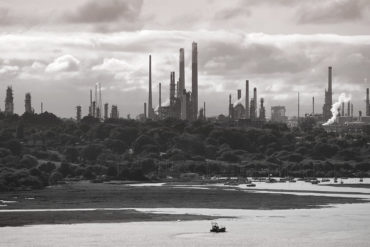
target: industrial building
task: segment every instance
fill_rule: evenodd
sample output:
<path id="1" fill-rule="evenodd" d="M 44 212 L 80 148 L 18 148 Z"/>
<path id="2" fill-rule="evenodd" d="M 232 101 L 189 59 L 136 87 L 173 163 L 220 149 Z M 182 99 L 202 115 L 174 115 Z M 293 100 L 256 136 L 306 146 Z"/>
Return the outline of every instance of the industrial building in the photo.
<path id="1" fill-rule="evenodd" d="M 112 105 L 111 109 L 111 113 L 110 118 L 113 119 L 119 119 L 119 113 L 117 105 Z"/>
<path id="2" fill-rule="evenodd" d="M 102 104 L 101 85 L 100 83 L 96 83 L 95 86 L 95 94 L 94 99 L 93 101 L 92 90 L 90 90 L 90 99 L 89 112 L 89 116 L 91 116 L 95 118 L 102 119 L 102 111 L 103 109 Z"/>
<path id="3" fill-rule="evenodd" d="M 183 47 L 179 51 L 179 77 L 177 83 L 176 80 L 175 71 L 170 72 L 170 82 L 169 99 L 162 104 L 162 89 L 161 91 L 162 84 L 159 82 L 159 103 L 157 108 L 153 109 L 152 102 L 152 58 L 149 54 L 149 78 L 148 103 L 144 110 L 144 114 L 139 117 L 139 119 L 159 119 L 172 118 L 192 121 L 198 119 L 198 102 L 198 56 L 197 43 L 193 42 L 192 45 L 192 91 L 187 91 L 185 84 L 185 53 Z M 205 112 L 203 108 L 201 112 Z"/>
<path id="4" fill-rule="evenodd" d="M 242 98 L 242 90 L 240 89 L 237 90 L 237 99 L 232 104 L 232 94 L 229 95 L 229 113 L 228 118 L 232 121 L 236 121 L 238 126 L 244 126 L 259 127 L 263 125 L 266 121 L 266 117 L 264 103 L 264 99 L 262 98 L 260 99 L 260 103 L 259 116 L 258 113 L 258 107 L 257 88 L 253 88 L 253 97 L 249 100 L 249 80 L 246 80 L 245 85 L 245 94 Z"/>
<path id="5" fill-rule="evenodd" d="M 77 106 L 76 109 L 76 118 L 77 122 L 80 122 L 81 121 L 82 111 L 82 107 L 81 106 Z"/>
<path id="6" fill-rule="evenodd" d="M 14 113 L 14 104 L 13 91 L 11 86 L 8 86 L 6 92 L 5 106 L 5 110 L 4 111 L 5 115 L 13 115 Z"/>
<path id="7" fill-rule="evenodd" d="M 332 94 L 333 96 L 332 87 L 332 67 L 329 67 L 328 70 L 328 88 L 329 89 L 325 90 L 325 102 L 323 106 L 323 119 L 325 122 L 331 118 L 332 116 L 331 108 L 332 106 Z"/>
<path id="8" fill-rule="evenodd" d="M 32 108 L 31 99 L 31 95 L 30 93 L 26 93 L 25 96 L 25 113 L 32 114 L 34 113 L 34 109 Z"/>
<path id="9" fill-rule="evenodd" d="M 285 106 L 272 106 L 271 109 L 271 121 L 274 122 L 287 123 L 288 119 L 288 117 L 286 115 L 286 110 Z"/>

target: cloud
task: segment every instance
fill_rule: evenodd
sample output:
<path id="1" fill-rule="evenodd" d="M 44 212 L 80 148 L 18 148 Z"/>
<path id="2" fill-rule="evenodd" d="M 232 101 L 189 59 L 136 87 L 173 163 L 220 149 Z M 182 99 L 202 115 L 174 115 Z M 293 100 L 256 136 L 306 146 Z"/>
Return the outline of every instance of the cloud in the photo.
<path id="1" fill-rule="evenodd" d="M 216 13 L 214 17 L 217 20 L 224 20 L 222 21 L 233 19 L 239 16 L 250 17 L 251 13 L 252 12 L 248 9 L 244 7 L 240 7 L 236 8 L 229 8 L 221 10 L 217 12 Z"/>
<path id="2" fill-rule="evenodd" d="M 15 74 L 21 69 L 18 66 L 6 65 L 4 65 L 0 67 L 0 74 Z"/>
<path id="3" fill-rule="evenodd" d="M 92 24 L 94 29 L 100 31 L 106 32 L 114 30 L 137 30 L 140 26 L 139 16 L 141 12 L 141 8 L 144 0 L 107 0 L 101 1 L 89 0 L 74 11 L 65 13 L 62 16 L 61 20 L 68 23 L 81 24 Z"/>
<path id="4" fill-rule="evenodd" d="M 2 7 L 0 7 L 0 25 L 8 25 L 12 23 L 12 19 L 9 14 L 9 9 Z"/>
<path id="5" fill-rule="evenodd" d="M 45 71 L 48 72 L 62 72 L 77 71 L 79 68 L 80 61 L 71 55 L 64 55 L 62 56 L 57 58 L 51 63 L 46 67 Z"/>
<path id="6" fill-rule="evenodd" d="M 308 23 L 318 24 L 323 23 L 333 23 L 344 22 L 362 19 L 363 15 L 364 9 L 367 6 L 365 2 L 357 0 L 337 0 L 333 1 L 323 1 L 319 4 L 306 4 L 300 8 L 297 12 L 298 18 L 299 23 L 307 24 Z"/>
<path id="7" fill-rule="evenodd" d="M 32 63 L 31 68 L 35 70 L 40 70 L 45 68 L 45 64 L 37 61 L 36 61 Z"/>
<path id="8" fill-rule="evenodd" d="M 108 59 L 104 59 L 103 63 L 99 65 L 92 67 L 92 70 L 99 71 L 103 71 L 115 73 L 117 72 L 121 72 L 134 69 L 133 68 L 132 66 L 131 66 L 126 62 L 125 61 L 114 58 L 110 58 Z"/>
<path id="9" fill-rule="evenodd" d="M 216 12 L 215 19 L 219 19 L 227 21 L 237 18 L 241 16 L 245 16 L 253 18 L 253 14 L 257 14 L 260 9 L 274 8 L 277 13 L 275 21 L 279 21 L 281 18 L 278 11 L 280 10 L 289 15 L 292 21 L 294 21 L 298 24 L 336 24 L 346 22 L 362 20 L 368 12 L 370 5 L 370 1 L 366 0 L 312 0 L 308 1 L 294 0 L 241 0 L 230 7 L 221 10 Z M 290 10 L 294 14 L 290 16 Z"/>

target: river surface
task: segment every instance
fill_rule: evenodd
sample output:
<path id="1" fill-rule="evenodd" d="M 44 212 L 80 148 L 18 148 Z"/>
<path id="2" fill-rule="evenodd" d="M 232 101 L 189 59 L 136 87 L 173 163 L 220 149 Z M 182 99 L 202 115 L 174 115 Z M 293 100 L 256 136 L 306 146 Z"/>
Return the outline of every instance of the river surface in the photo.
<path id="1" fill-rule="evenodd" d="M 60 247 L 81 246 L 85 247 L 138 246 L 264 246 L 270 247 L 303 246 L 328 247 L 353 246 L 366 247 L 370 246 L 370 203 L 365 202 L 360 204 L 344 204 L 318 209 L 272 210 L 244 210 L 180 208 L 160 208 L 136 209 L 144 212 L 183 214 L 181 213 L 233 216 L 238 217 L 233 219 L 219 219 L 218 223 L 227 227 L 227 232 L 217 234 L 209 232 L 211 221 L 141 222 L 123 223 L 76 224 L 66 225 L 39 225 L 16 227 L 6 227 L 0 228 L 0 247 Z M 322 191 L 337 192 L 343 192 L 347 194 L 335 194 L 335 196 L 359 196 L 354 193 L 363 193 L 360 197 L 370 199 L 370 189 L 360 188 L 343 188 L 324 186 L 315 186 L 298 182 L 294 184 L 283 184 L 271 185 L 259 184 L 262 190 L 278 189 L 288 191 L 285 193 L 298 193 L 307 189 L 310 193 L 320 195 Z M 287 192 L 296 188 L 297 192 Z"/>

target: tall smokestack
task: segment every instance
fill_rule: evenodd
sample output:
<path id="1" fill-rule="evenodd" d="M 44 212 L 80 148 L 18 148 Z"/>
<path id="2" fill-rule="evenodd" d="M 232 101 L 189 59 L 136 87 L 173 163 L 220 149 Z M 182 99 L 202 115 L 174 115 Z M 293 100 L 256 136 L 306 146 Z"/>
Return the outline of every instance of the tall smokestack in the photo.
<path id="1" fill-rule="evenodd" d="M 103 107 L 102 102 L 101 86 L 101 83 L 99 83 L 99 110 L 100 114 L 99 118 L 101 118 L 101 112 Z"/>
<path id="2" fill-rule="evenodd" d="M 95 99 L 94 100 L 96 103 L 96 105 L 98 101 L 97 90 L 97 82 L 95 85 Z"/>
<path id="3" fill-rule="evenodd" d="M 160 120 L 162 118 L 161 113 L 162 115 L 162 111 L 161 107 L 162 109 L 161 103 L 162 105 L 161 92 L 161 83 L 159 83 L 159 100 L 158 115 Z"/>
<path id="4" fill-rule="evenodd" d="M 192 45 L 192 92 L 191 96 L 192 98 L 192 102 L 193 108 L 192 106 L 193 115 L 192 119 L 195 120 L 197 119 L 198 109 L 198 60 L 197 43 L 193 42 Z"/>
<path id="5" fill-rule="evenodd" d="M 315 113 L 315 99 L 316 98 L 312 97 L 312 113 L 313 117 Z"/>
<path id="6" fill-rule="evenodd" d="M 109 107 L 108 103 L 105 103 L 104 106 L 104 118 L 105 120 L 108 119 L 109 114 L 108 113 L 109 109 L 108 111 Z"/>
<path id="7" fill-rule="evenodd" d="M 179 97 L 182 97 L 183 92 L 185 88 L 185 68 L 184 53 L 184 49 L 182 48 L 178 51 L 180 52 L 179 55 Z"/>
<path id="8" fill-rule="evenodd" d="M 237 99 L 239 100 L 241 97 L 241 89 L 238 89 L 237 92 Z"/>
<path id="9" fill-rule="evenodd" d="M 233 107 L 231 101 L 232 101 L 232 97 L 230 93 L 229 96 L 229 118 L 232 119 L 233 115 Z"/>
<path id="10" fill-rule="evenodd" d="M 351 103 L 352 102 L 348 101 L 347 106 L 347 116 L 350 117 L 350 113 Z"/>
<path id="11" fill-rule="evenodd" d="M 298 91 L 298 124 L 300 120 L 300 95 Z"/>
<path id="12" fill-rule="evenodd" d="M 342 116 L 346 115 L 344 114 L 345 112 L 345 108 L 344 110 L 345 106 L 345 104 L 346 103 L 342 102 L 341 109 L 341 116 Z"/>
<path id="13" fill-rule="evenodd" d="M 254 91 L 254 99 L 253 97 L 254 105 L 254 110 L 253 108 L 254 112 L 254 117 L 256 120 L 257 116 L 257 110 L 258 106 L 257 99 L 257 89 L 255 86 Z"/>
<path id="14" fill-rule="evenodd" d="M 151 55 L 149 55 L 149 88 L 148 105 L 148 118 L 151 119 L 152 119 L 153 116 L 152 115 L 153 108 L 152 107 L 152 79 L 151 62 Z"/>
<path id="15" fill-rule="evenodd" d="M 145 101 L 144 103 L 144 119 L 148 118 L 147 117 L 147 105 Z"/>
<path id="16" fill-rule="evenodd" d="M 176 84 L 176 97 L 179 98 L 181 97 L 180 89 L 179 85 L 179 81 L 177 81 Z"/>
<path id="17" fill-rule="evenodd" d="M 93 105 L 92 101 L 93 103 L 92 96 L 92 91 L 90 88 L 90 100 L 89 115 L 92 116 L 93 115 L 92 110 L 92 103 Z"/>
<path id="18" fill-rule="evenodd" d="M 367 88 L 366 93 L 366 116 L 370 116 L 370 108 L 369 93 L 369 88 Z"/>
<path id="19" fill-rule="evenodd" d="M 245 93 L 245 104 L 246 112 L 245 114 L 247 119 L 250 118 L 249 99 L 249 80 L 246 80 Z"/>
<path id="20" fill-rule="evenodd" d="M 203 111 L 204 116 L 204 120 L 206 120 L 206 102 L 204 102 L 204 108 L 203 106 L 204 112 Z"/>
<path id="21" fill-rule="evenodd" d="M 170 77 L 170 105 L 173 106 L 175 98 L 175 72 L 171 72 Z"/>
<path id="22" fill-rule="evenodd" d="M 332 68 L 331 65 L 328 69 L 328 91 L 329 95 L 330 103 L 332 103 Z"/>
<path id="23" fill-rule="evenodd" d="M 353 119 L 353 115 L 354 109 L 353 111 L 354 107 L 353 109 L 353 104 L 351 102 L 351 116 Z"/>

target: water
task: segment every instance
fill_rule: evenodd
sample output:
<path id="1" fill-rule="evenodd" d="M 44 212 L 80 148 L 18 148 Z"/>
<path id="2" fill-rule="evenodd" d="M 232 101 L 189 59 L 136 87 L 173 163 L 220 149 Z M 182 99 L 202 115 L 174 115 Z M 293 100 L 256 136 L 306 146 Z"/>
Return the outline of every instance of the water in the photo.
<path id="1" fill-rule="evenodd" d="M 125 223 L 77 224 L 71 225 L 40 225 L 17 227 L 8 227 L 0 228 L 0 246 L 13 247 L 61 247 L 80 246 L 85 247 L 137 246 L 268 246 L 280 247 L 293 246 L 301 246 L 305 247 L 312 246 L 338 247 L 345 246 L 370 246 L 370 236 L 369 232 L 370 224 L 370 203 L 354 204 L 332 205 L 332 207 L 319 209 L 273 210 L 237 210 L 221 209 L 151 208 L 138 210 L 147 212 L 164 213 L 181 213 L 216 215 L 237 216 L 237 219 L 219 219 L 219 223 L 227 227 L 227 232 L 217 234 L 209 232 L 210 226 L 210 221 L 139 222 Z M 290 187 L 285 189 L 290 190 L 295 188 L 299 191 L 308 186 L 307 191 L 316 188 L 317 192 L 327 189 L 331 192 L 339 192 L 344 190 L 347 194 L 336 194 L 336 196 L 359 196 L 350 192 L 370 193 L 370 189 L 358 188 L 325 187 L 314 185 L 299 183 L 293 184 L 278 184 L 273 188 L 282 187 Z M 370 195 L 363 194 L 362 197 L 370 199 Z"/>

